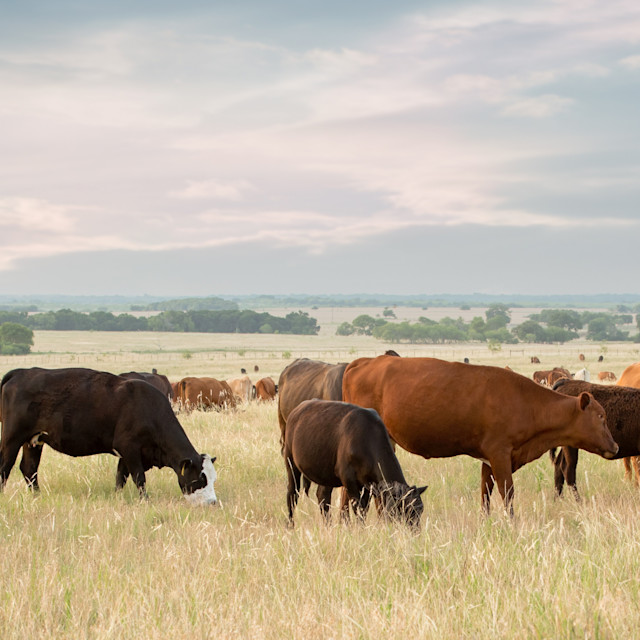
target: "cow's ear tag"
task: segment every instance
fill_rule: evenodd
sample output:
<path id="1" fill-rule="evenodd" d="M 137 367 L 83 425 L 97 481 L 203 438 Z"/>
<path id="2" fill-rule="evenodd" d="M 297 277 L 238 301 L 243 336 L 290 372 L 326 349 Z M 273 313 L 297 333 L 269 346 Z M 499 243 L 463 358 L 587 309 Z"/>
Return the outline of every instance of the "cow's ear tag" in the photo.
<path id="1" fill-rule="evenodd" d="M 183 476 L 184 478 L 185 472 L 186 463 L 185 462 L 182 466 L 181 471 L 181 476 Z"/>

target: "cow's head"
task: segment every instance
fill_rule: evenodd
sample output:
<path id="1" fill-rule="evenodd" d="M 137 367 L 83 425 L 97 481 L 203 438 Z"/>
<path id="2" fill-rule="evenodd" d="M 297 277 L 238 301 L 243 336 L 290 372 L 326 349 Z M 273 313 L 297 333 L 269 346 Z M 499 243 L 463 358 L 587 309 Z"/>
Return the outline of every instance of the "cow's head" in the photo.
<path id="1" fill-rule="evenodd" d="M 591 393 L 583 392 L 576 398 L 579 414 L 582 418 L 577 434 L 580 439 L 573 445 L 599 455 L 608 459 L 614 458 L 619 449 L 607 425 L 605 411 L 601 404 L 596 401 Z"/>
<path id="2" fill-rule="evenodd" d="M 201 454 L 200 458 L 194 460 L 187 458 L 181 461 L 178 473 L 178 478 L 181 489 L 187 501 L 194 505 L 214 505 L 217 501 L 214 486 L 217 474 L 213 464 L 216 458 L 212 458 L 207 454 Z"/>
<path id="3" fill-rule="evenodd" d="M 380 491 L 380 495 L 382 503 L 382 512 L 386 517 L 403 521 L 413 528 L 418 528 L 424 507 L 421 495 L 427 488 L 427 486 L 422 487 L 410 486 L 397 481 L 390 483 L 381 483 Z"/>

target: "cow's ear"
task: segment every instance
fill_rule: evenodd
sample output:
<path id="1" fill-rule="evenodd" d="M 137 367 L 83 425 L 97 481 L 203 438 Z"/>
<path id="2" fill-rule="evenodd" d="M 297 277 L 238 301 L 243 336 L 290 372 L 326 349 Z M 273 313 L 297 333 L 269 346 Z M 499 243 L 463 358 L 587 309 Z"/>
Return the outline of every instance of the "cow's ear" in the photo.
<path id="1" fill-rule="evenodd" d="M 581 410 L 584 411 L 590 403 L 591 399 L 591 395 L 587 392 L 582 392 L 579 397 L 579 405 Z"/>
<path id="2" fill-rule="evenodd" d="M 422 487 L 415 487 L 418 492 L 419 496 L 420 495 L 428 488 L 428 485 L 426 485 Z"/>
<path id="3" fill-rule="evenodd" d="M 180 463 L 180 475 L 184 477 L 186 469 L 190 466 L 193 465 L 193 461 L 189 458 L 184 458 Z"/>

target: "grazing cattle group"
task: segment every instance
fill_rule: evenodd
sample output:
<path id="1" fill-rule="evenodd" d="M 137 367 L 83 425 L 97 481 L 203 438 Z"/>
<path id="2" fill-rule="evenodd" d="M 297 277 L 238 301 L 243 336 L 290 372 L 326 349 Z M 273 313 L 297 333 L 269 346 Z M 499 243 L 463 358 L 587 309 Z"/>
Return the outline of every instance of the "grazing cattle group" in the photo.
<path id="1" fill-rule="evenodd" d="M 398 358 L 384 355 L 374 358 L 360 358 L 350 363 L 345 370 L 343 380 L 343 401 L 376 409 L 394 441 L 408 451 L 426 458 L 447 457 L 466 454 L 482 461 L 481 484 L 482 505 L 488 513 L 491 493 L 495 482 L 509 512 L 513 512 L 513 473 L 525 464 L 538 458 L 552 447 L 569 444 L 611 458 L 619 450 L 606 425 L 604 410 L 591 394 L 585 393 L 578 398 L 566 398 L 516 373 L 497 367 L 470 365 L 431 358 Z"/>
<path id="2" fill-rule="evenodd" d="M 563 366 L 532 373 L 533 380 L 510 369 L 419 357 L 401 357 L 391 350 L 383 355 L 334 364 L 299 357 L 281 371 L 277 385 L 272 377 L 262 377 L 253 385 L 248 375 L 227 380 L 189 376 L 173 383 L 157 371 L 114 374 L 86 369 L 14 369 L 5 375 L 0 385 L 0 490 L 4 486 L 21 450 L 20 469 L 29 488 L 38 490 L 38 470 L 44 444 L 73 457 L 105 453 L 118 457 L 115 486 L 121 490 L 130 475 L 142 496 L 146 495 L 146 472 L 153 467 L 170 467 L 175 471 L 182 494 L 192 504 L 216 504 L 214 458 L 195 449 L 177 418 L 182 410 L 245 410 L 252 401 L 276 401 L 281 450 L 288 480 L 286 499 L 290 526 L 301 489 L 308 493 L 311 482 L 317 484 L 317 497 L 321 512 L 329 520 L 333 488 L 342 488 L 341 516 L 347 520 L 350 507 L 363 520 L 373 496 L 379 515 L 417 527 L 424 509 L 421 489 L 407 482 L 395 452 L 396 445 L 425 459 L 467 455 L 479 460 L 481 506 L 488 513 L 493 488 L 496 484 L 508 513 L 513 514 L 513 473 L 549 450 L 553 459 L 555 491 L 560 496 L 566 483 L 577 497 L 576 474 L 579 448 L 609 459 L 624 459 L 627 470 L 640 471 L 640 363 L 628 366 L 615 384 L 591 384 L 586 367 L 573 374 Z M 599 382 L 616 382 L 614 372 L 599 372 Z"/>

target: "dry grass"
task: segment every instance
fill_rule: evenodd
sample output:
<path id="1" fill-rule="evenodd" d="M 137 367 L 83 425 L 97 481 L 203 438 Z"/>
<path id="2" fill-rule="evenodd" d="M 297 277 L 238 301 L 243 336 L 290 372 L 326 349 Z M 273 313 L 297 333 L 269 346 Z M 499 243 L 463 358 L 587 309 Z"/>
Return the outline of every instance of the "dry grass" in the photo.
<path id="1" fill-rule="evenodd" d="M 196 412 L 179 417 L 196 448 L 217 456 L 219 508 L 190 508 L 182 498 L 172 470 L 152 470 L 146 475 L 150 499 L 142 503 L 130 484 L 120 496 L 114 493 L 116 459 L 107 456 L 73 459 L 46 449 L 40 471 L 42 491 L 37 497 L 29 493 L 16 466 L 0 499 L 2 600 L 0 624 L 2 638 L 164 638 L 168 637 L 297 638 L 589 638 L 638 637 L 640 582 L 637 573 L 640 493 L 622 480 L 622 465 L 582 453 L 577 478 L 585 501 L 553 500 L 553 472 L 546 456 L 515 473 L 515 520 L 509 521 L 495 496 L 490 519 L 480 512 L 480 463 L 465 457 L 429 461 L 398 452 L 408 481 L 428 485 L 422 531 L 416 536 L 402 527 L 379 523 L 372 512 L 365 526 L 324 525 L 314 499 L 300 499 L 294 531 L 286 528 L 286 475 L 279 449 L 275 404 L 252 404 L 232 413 Z M 79 364 L 109 370 L 169 368 L 171 378 L 199 372 L 226 377 L 245 365 L 254 380 L 253 363 L 260 364 L 260 374 L 277 376 L 288 361 L 281 351 L 338 361 L 329 354 L 359 355 L 382 351 L 387 346 L 365 339 L 358 343 L 298 342 L 287 337 L 235 337 L 219 352 L 209 346 L 211 358 L 185 359 L 168 343 L 162 353 L 134 354 L 128 342 L 137 336 L 89 335 L 97 347 L 85 353 L 50 346 L 47 335 L 37 335 L 38 354 L 0 362 L 2 373 L 14 366 L 69 366 L 64 358 L 88 358 Z M 528 359 L 535 352 L 546 364 L 578 368 L 577 353 L 584 352 L 593 373 L 600 346 L 584 344 L 493 354 L 479 346 L 442 349 L 442 357 L 511 366 L 527 376 L 536 367 Z M 609 345 L 604 368 L 617 372 L 638 358 L 633 345 Z M 439 349 L 424 348 L 425 355 L 439 355 Z M 153 360 L 173 353 L 176 359 Z M 66 335 L 69 343 L 81 335 Z"/>

